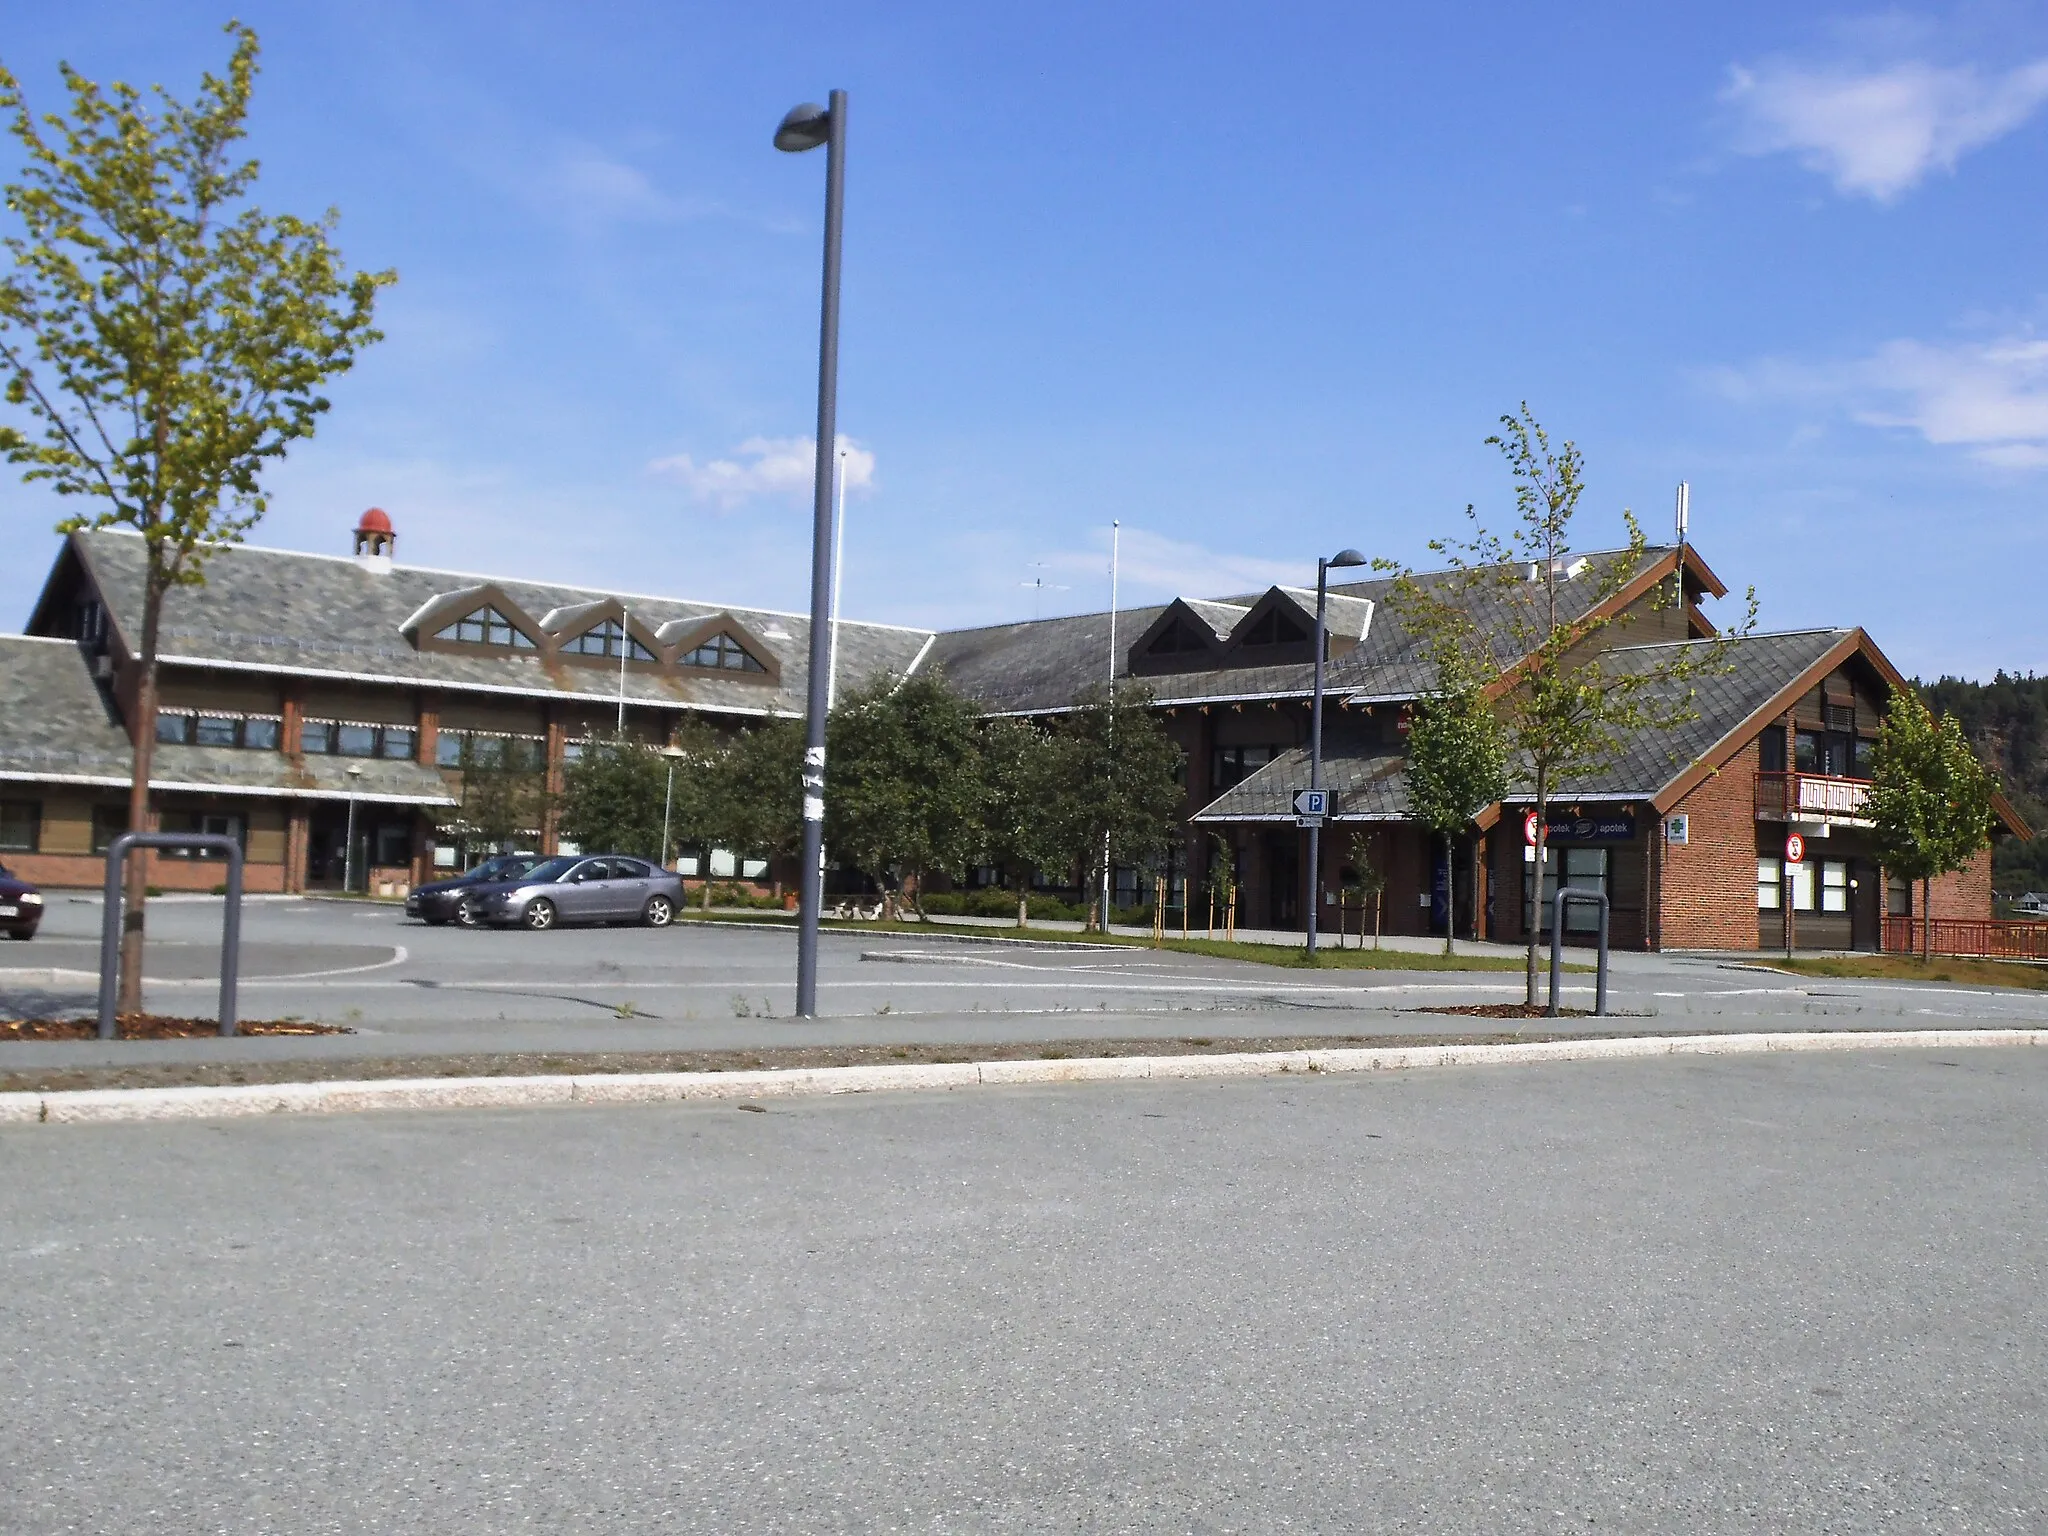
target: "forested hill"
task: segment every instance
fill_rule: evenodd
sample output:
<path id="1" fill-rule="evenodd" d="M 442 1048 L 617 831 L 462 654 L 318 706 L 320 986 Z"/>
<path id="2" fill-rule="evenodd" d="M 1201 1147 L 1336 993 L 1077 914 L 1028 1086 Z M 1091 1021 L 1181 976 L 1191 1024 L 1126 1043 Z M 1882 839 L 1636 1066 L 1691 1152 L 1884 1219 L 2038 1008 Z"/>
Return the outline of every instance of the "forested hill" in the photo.
<path id="1" fill-rule="evenodd" d="M 1994 887 L 2003 894 L 2048 890 L 2048 676 L 2015 676 L 2000 672 L 1990 684 L 1950 678 L 1917 685 L 1934 712 L 1954 714 L 1983 758 L 1998 772 L 2010 799 L 2036 832 L 2036 840 L 2027 844 L 2011 838 L 2000 838 L 1994 862 Z"/>

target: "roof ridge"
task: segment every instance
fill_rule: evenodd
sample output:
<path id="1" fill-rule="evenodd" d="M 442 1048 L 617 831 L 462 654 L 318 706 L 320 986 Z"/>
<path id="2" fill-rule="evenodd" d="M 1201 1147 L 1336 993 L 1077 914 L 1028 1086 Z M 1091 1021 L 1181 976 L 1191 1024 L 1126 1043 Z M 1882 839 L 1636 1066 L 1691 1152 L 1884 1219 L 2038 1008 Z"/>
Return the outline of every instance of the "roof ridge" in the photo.
<path id="1" fill-rule="evenodd" d="M 598 600 L 612 598 L 630 602 L 639 601 L 687 605 L 729 612 L 737 608 L 747 612 L 808 621 L 809 613 L 667 595 L 616 591 L 570 583 L 552 582 L 524 577 L 460 571 L 439 567 L 416 566 L 394 561 L 389 570 L 431 576 L 450 576 L 469 583 L 497 585 L 516 584 L 593 594 Z M 246 553 L 298 560 L 311 560 L 351 566 L 358 565 L 355 557 L 238 542 L 221 546 L 212 553 Z M 929 626 L 910 626 L 877 621 L 842 618 L 837 622 L 920 635 L 935 633 Z M 123 528 L 81 530 L 86 533 L 141 538 L 141 533 Z"/>
<path id="2" fill-rule="evenodd" d="M 1855 626 L 1830 626 L 1822 625 L 1782 630 L 1756 631 L 1744 634 L 1698 637 L 1682 641 L 1659 641 L 1609 647 L 1609 653 L 1724 643 L 1740 643 L 1750 640 L 1792 637 L 1817 634 L 1844 635 L 1854 632 Z"/>

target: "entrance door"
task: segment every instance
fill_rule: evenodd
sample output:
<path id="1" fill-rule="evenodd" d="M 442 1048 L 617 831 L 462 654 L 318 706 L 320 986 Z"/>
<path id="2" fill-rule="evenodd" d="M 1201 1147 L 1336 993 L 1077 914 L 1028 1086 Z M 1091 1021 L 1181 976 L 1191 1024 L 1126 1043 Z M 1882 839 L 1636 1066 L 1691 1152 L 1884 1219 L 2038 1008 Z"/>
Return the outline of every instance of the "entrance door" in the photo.
<path id="1" fill-rule="evenodd" d="M 1302 871 L 1297 836 L 1291 832 L 1267 834 L 1268 924 L 1275 928 L 1293 928 L 1301 926 Z"/>

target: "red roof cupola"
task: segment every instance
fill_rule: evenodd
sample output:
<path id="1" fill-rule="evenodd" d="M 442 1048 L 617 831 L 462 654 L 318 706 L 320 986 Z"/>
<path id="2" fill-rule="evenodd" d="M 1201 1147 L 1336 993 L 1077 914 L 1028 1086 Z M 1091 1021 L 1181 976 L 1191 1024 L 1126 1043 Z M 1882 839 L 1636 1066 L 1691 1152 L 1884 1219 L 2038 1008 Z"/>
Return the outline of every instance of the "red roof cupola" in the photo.
<path id="1" fill-rule="evenodd" d="M 389 516 L 380 508 L 372 507 L 362 514 L 354 533 L 354 553 L 360 559 L 368 558 L 380 559 L 387 567 L 395 551 L 395 533 Z"/>

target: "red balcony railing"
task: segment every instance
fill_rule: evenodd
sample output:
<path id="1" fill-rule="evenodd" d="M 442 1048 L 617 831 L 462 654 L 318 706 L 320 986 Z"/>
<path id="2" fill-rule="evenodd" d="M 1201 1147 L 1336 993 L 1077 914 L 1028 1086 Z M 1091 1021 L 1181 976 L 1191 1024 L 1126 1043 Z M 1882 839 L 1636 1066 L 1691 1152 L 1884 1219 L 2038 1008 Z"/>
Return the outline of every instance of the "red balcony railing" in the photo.
<path id="1" fill-rule="evenodd" d="M 1956 919 L 1933 919 L 1932 950 L 1938 955 L 2025 960 L 2048 960 L 2048 922 Z M 1917 954 L 1922 952 L 1925 922 L 1914 916 L 1888 915 L 1883 920 L 1883 947 L 1886 952 Z"/>
<path id="2" fill-rule="evenodd" d="M 1869 780 L 1796 772 L 1758 772 L 1755 782 L 1755 813 L 1758 819 L 1777 820 L 1813 819 L 1855 824 L 1863 821 L 1870 787 Z"/>

